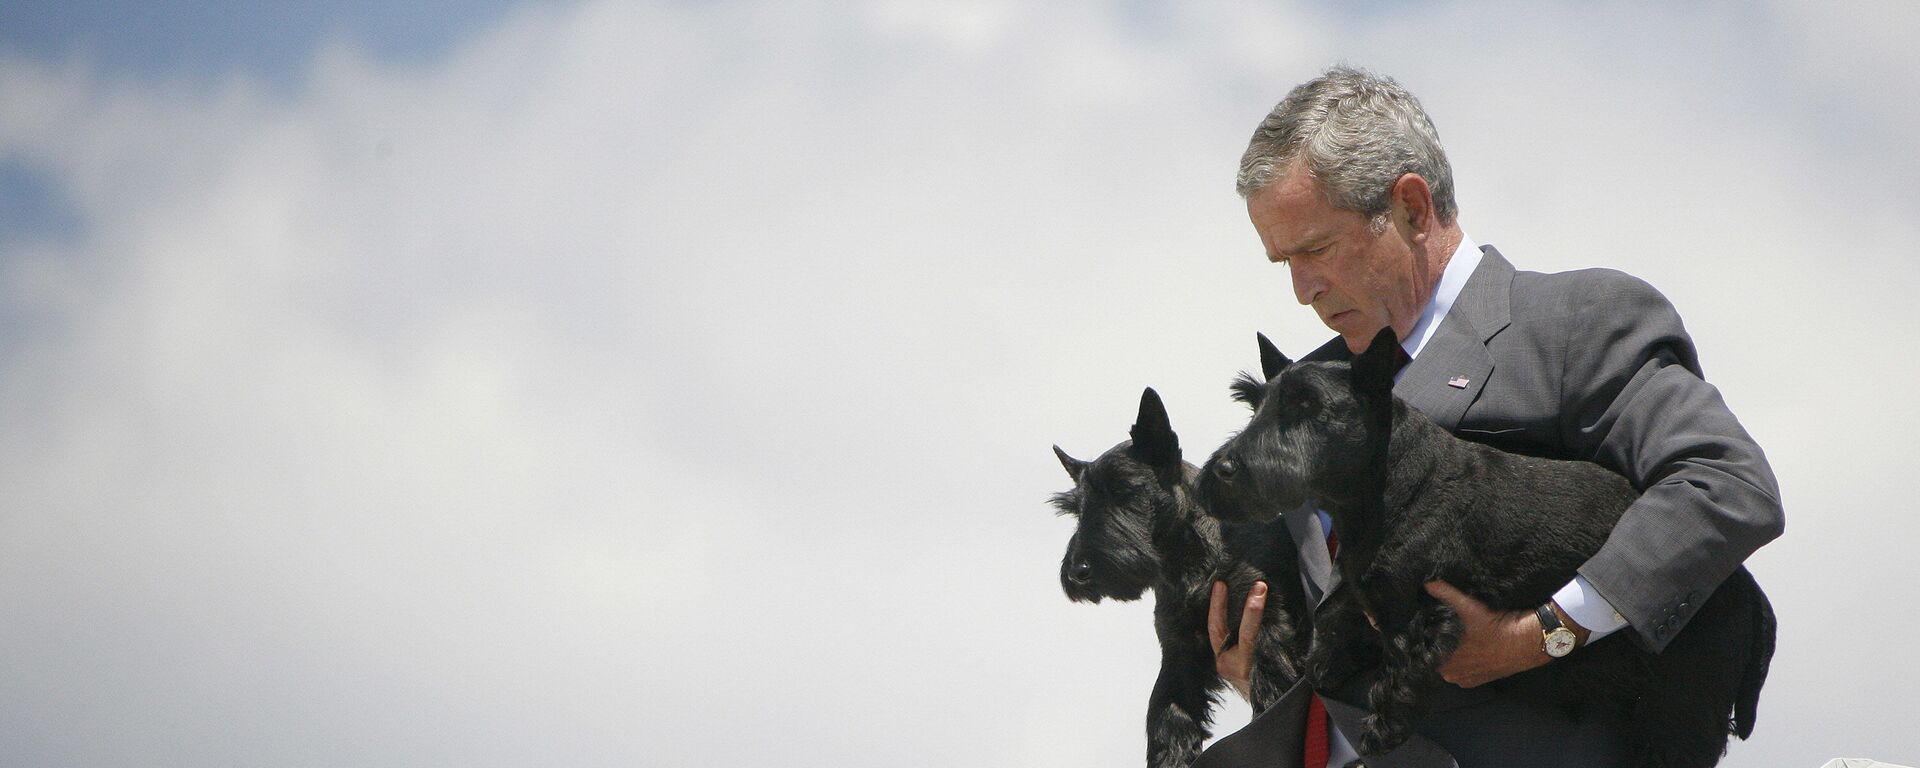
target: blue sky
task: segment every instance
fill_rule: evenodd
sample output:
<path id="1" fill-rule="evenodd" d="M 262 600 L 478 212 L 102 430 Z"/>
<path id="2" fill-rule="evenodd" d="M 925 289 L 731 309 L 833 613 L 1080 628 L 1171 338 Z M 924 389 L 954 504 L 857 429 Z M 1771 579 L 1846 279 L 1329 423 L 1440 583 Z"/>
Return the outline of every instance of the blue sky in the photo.
<path id="1" fill-rule="evenodd" d="M 1055 579 L 1070 527 L 1044 501 L 1066 485 L 1049 446 L 1091 456 L 1124 437 L 1142 386 L 1157 388 L 1187 446 L 1213 445 L 1245 421 L 1224 385 L 1250 364 L 1254 330 L 1294 353 L 1328 336 L 1261 255 L 1230 180 L 1252 125 L 1294 84 L 1339 60 L 1393 74 L 1424 100 L 1449 148 L 1467 234 L 1536 271 L 1612 266 L 1649 280 L 1680 307 L 1711 379 L 1774 461 L 1788 509 L 1788 534 L 1748 561 L 1782 615 L 1781 642 L 1754 741 L 1734 745 L 1724 766 L 1814 766 L 1839 755 L 1917 764 L 1913 670 L 1887 660 L 1886 639 L 1920 632 L 1912 613 L 1882 608 L 1920 601 L 1908 494 L 1920 365 L 1884 346 L 1920 333 L 1912 312 L 1920 78 L 1907 42 L 1920 26 L 1913 4 L 1392 4 L 1335 13 L 1313 3 L 871 2 L 341 4 L 322 17 L 291 4 L 8 4 L 0 7 L 0 617 L 0 765 L 1112 765 L 1136 761 L 1156 655 L 1145 605 L 1069 605 Z"/>
<path id="2" fill-rule="evenodd" d="M 379 59 L 401 62 L 430 59 L 519 7 L 546 5 L 495 0 L 429 0 L 401 3 L 350 0 L 325 4 L 324 12 L 309 2 L 202 2 L 136 3 L 81 0 L 62 2 L 29 1 L 0 4 L 0 53 L 51 64 L 76 63 L 108 76 L 144 81 L 185 81 L 209 84 L 236 77 L 255 79 L 281 89 L 297 89 L 317 49 L 328 43 L 348 45 Z M 72 233 L 75 213 L 55 182 L 18 156 L 0 156 L 0 242 L 36 233 Z"/>
<path id="3" fill-rule="evenodd" d="M 0 45 L 12 52 L 48 61 L 80 56 L 109 72 L 207 79 L 238 71 L 283 81 L 302 72 L 316 47 L 326 40 L 347 41 L 383 59 L 420 61 L 446 50 L 514 9 L 534 4 L 484 0 L 425 0 L 403 3 L 350 0 L 321 4 L 272 0 L 245 2 L 192 0 L 166 3 L 134 3 L 87 0 L 52 2 L 31 0 L 0 5 Z"/>

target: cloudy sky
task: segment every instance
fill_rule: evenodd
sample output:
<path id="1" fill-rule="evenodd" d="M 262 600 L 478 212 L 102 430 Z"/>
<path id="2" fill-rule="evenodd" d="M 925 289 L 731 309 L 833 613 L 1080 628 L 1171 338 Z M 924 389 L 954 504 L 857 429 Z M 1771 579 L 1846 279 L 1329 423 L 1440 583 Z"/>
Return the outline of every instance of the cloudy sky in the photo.
<path id="1" fill-rule="evenodd" d="M 1920 765 L 1914 504 L 1904 487 L 1919 455 L 1912 294 L 1920 285 L 1920 69 L 1910 51 L 1920 12 L 1913 3 L 1453 4 L 866 2 L 342 3 L 322 17 L 287 4 L 205 0 L 168 6 L 112 2 L 0 4 L 0 764 L 11 766 L 823 765 L 1100 766 L 1139 764 L 1144 704 L 1158 662 L 1147 605 L 1070 605 L 1055 576 L 1071 526 L 1044 503 L 1067 483 L 1048 446 L 1090 457 L 1124 437 L 1142 386 L 1157 387 L 1192 452 L 1218 443 L 1245 418 L 1224 385 L 1254 361 L 1254 330 L 1302 352 L 1328 336 L 1261 255 L 1231 181 L 1250 129 L 1292 85 L 1341 60 L 1394 75 L 1424 99 L 1453 155 L 1467 233 L 1536 271 L 1611 265 L 1652 281 L 1682 309 L 1712 379 L 1773 459 L 1789 513 L 1788 534 L 1749 560 L 1781 616 L 1780 644 L 1753 741 L 1733 745 L 1725 766 L 1814 766 L 1841 755 Z"/>

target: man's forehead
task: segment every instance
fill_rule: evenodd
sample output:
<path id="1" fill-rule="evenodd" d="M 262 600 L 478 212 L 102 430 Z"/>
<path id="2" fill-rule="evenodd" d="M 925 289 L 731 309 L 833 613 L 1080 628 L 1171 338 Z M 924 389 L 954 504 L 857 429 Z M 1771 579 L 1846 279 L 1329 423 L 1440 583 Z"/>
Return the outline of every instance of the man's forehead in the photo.
<path id="1" fill-rule="evenodd" d="M 1308 248 L 1334 236 L 1345 222 L 1340 221 L 1337 210 L 1329 203 L 1309 174 L 1297 172 L 1289 174 L 1249 196 L 1249 208 L 1273 246 L 1283 252 Z"/>
<path id="2" fill-rule="evenodd" d="M 1266 232 L 1269 244 L 1274 251 L 1282 255 L 1296 255 L 1315 249 L 1333 239 L 1339 230 L 1325 221 L 1288 220 L 1283 218 L 1272 221 Z"/>

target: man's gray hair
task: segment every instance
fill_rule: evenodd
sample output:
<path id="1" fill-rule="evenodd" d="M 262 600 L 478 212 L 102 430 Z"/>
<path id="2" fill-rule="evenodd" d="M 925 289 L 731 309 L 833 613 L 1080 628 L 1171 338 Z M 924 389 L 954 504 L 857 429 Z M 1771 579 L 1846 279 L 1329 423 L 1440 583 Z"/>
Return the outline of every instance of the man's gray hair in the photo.
<path id="1" fill-rule="evenodd" d="M 1283 177 L 1299 159 L 1320 183 L 1332 206 L 1358 212 L 1374 220 L 1375 228 L 1385 225 L 1384 215 L 1391 209 L 1390 188 L 1405 173 L 1417 173 L 1428 183 L 1440 222 L 1452 222 L 1457 214 L 1451 168 L 1434 126 L 1416 98 L 1392 79 L 1338 65 L 1290 92 L 1258 126 L 1242 159 L 1237 179 L 1237 190 L 1244 199 Z"/>

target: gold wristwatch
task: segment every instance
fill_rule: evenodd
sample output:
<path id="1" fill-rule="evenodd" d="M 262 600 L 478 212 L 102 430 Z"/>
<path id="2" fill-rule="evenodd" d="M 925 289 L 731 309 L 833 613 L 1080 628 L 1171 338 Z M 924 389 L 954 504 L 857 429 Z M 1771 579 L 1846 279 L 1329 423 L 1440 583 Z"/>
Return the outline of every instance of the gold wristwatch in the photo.
<path id="1" fill-rule="evenodd" d="M 1572 652 L 1578 645 L 1578 636 L 1561 622 L 1550 601 L 1536 609 L 1536 613 L 1543 632 L 1543 652 L 1553 658 L 1562 658 Z"/>

